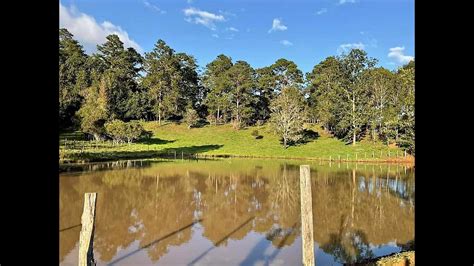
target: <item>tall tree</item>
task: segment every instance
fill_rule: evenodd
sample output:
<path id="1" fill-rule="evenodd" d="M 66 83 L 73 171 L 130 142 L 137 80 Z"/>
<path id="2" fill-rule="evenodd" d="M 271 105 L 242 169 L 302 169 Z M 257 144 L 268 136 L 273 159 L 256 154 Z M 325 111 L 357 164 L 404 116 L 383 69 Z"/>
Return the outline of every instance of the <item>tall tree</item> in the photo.
<path id="1" fill-rule="evenodd" d="M 153 110 L 157 119 L 161 125 L 161 119 L 172 114 L 179 115 L 183 115 L 188 104 L 194 105 L 198 101 L 199 89 L 198 83 L 197 66 L 194 58 L 184 53 L 177 53 L 162 40 L 160 38 L 155 45 L 154 49 L 149 53 L 145 53 L 144 67 L 146 74 L 142 83 L 148 90 L 153 103 Z"/>
<path id="2" fill-rule="evenodd" d="M 264 67 L 256 70 L 256 89 L 255 93 L 257 97 L 257 101 L 254 107 L 257 112 L 257 119 L 264 120 L 268 119 L 270 115 L 270 105 L 271 101 L 275 98 L 276 94 L 275 90 L 276 84 L 276 80 L 275 75 L 271 67 Z"/>
<path id="3" fill-rule="evenodd" d="M 106 80 L 104 79 L 99 82 L 97 81 L 93 83 L 90 87 L 83 91 L 84 102 L 80 108 L 77 113 L 81 120 L 81 130 L 86 133 L 93 135 L 96 140 L 100 140 L 105 132 L 104 124 L 105 124 L 109 116 L 107 106 L 108 106 L 107 99 L 108 99 L 107 94 L 108 89 Z"/>
<path id="4" fill-rule="evenodd" d="M 255 82 L 254 78 L 255 72 L 247 62 L 243 61 L 237 61 L 227 72 L 227 76 L 229 84 L 231 87 L 229 97 L 232 113 L 232 118 L 234 122 L 234 127 L 239 128 L 248 123 L 249 120 L 252 115 L 252 110 L 251 105 L 254 100 L 253 97 L 253 93 Z"/>
<path id="5" fill-rule="evenodd" d="M 397 74 L 397 78 L 399 86 L 400 97 L 399 106 L 397 114 L 399 118 L 399 127 L 400 139 L 398 139 L 399 144 L 407 149 L 410 153 L 415 154 L 415 61 L 413 60 L 398 70 Z"/>
<path id="6" fill-rule="evenodd" d="M 283 145 L 286 149 L 291 142 L 295 142 L 302 138 L 302 133 L 306 111 L 305 113 L 305 101 L 303 95 L 299 89 L 294 87 L 285 87 L 281 92 L 281 94 L 271 103 L 271 121 L 275 130 L 283 140 Z"/>
<path id="7" fill-rule="evenodd" d="M 257 100 L 253 106 L 256 111 L 255 115 L 257 119 L 264 120 L 269 118 L 270 110 L 270 104 L 279 94 L 284 87 L 291 86 L 300 87 L 303 82 L 303 73 L 298 69 L 296 64 L 292 61 L 281 58 L 277 60 L 274 64 L 256 70 L 256 86 L 255 93 Z"/>
<path id="8" fill-rule="evenodd" d="M 60 128 L 72 126 L 74 122 L 74 115 L 80 107 L 82 100 L 81 91 L 88 87 L 90 83 L 89 76 L 86 63 L 88 58 L 84 52 L 82 46 L 77 41 L 73 39 L 73 35 L 66 29 L 62 28 L 59 31 L 59 118 Z"/>
<path id="9" fill-rule="evenodd" d="M 334 127 L 336 123 L 335 118 L 336 109 L 339 98 L 338 92 L 340 91 L 341 81 L 341 64 L 336 58 L 331 56 L 326 59 L 314 67 L 312 71 L 306 75 L 307 84 L 306 91 L 308 97 L 307 99 L 311 113 L 316 120 L 323 125 L 326 130 L 330 131 L 334 131 Z"/>
<path id="10" fill-rule="evenodd" d="M 124 119 L 128 110 L 128 102 L 131 92 L 136 91 L 137 87 L 137 80 L 141 69 L 142 59 L 141 55 L 132 48 L 125 49 L 123 43 L 117 35 L 113 34 L 106 37 L 107 41 L 102 45 L 97 45 L 98 53 L 94 56 L 93 61 L 97 63 L 98 68 L 93 71 L 96 78 L 105 80 L 109 89 L 107 95 L 107 108 L 111 119 Z"/>
<path id="11" fill-rule="evenodd" d="M 365 72 L 361 80 L 361 85 L 368 94 L 366 109 L 368 128 L 371 132 L 371 137 L 374 141 L 378 136 L 387 131 L 386 125 L 394 119 L 391 110 L 393 105 L 398 97 L 393 97 L 395 92 L 395 75 L 387 69 L 381 67 L 379 68 L 371 69 Z"/>
<path id="12" fill-rule="evenodd" d="M 284 88 L 290 86 L 298 87 L 302 85 L 303 81 L 303 76 L 302 72 L 298 69 L 296 64 L 292 61 L 281 58 L 279 59 L 273 64 L 271 66 L 272 71 L 275 77 L 275 85 L 274 90 L 277 94 Z"/>
<path id="13" fill-rule="evenodd" d="M 221 54 L 213 61 L 206 65 L 206 69 L 203 75 L 203 83 L 206 88 L 207 92 L 207 97 L 205 103 L 208 107 L 210 113 L 216 115 L 216 125 L 221 119 L 221 115 L 229 109 L 229 104 L 230 102 L 228 98 L 230 90 L 230 86 L 228 76 L 228 71 L 233 65 L 231 58 Z"/>
<path id="14" fill-rule="evenodd" d="M 360 82 L 364 71 L 373 68 L 377 61 L 373 58 L 369 58 L 364 50 L 358 49 L 353 49 L 347 54 L 342 55 L 339 59 L 341 63 L 341 68 L 343 77 L 341 86 L 340 87 L 340 96 L 346 100 L 344 101 L 340 101 L 338 131 L 344 138 L 348 139 L 348 137 L 352 137 L 352 145 L 355 145 L 357 138 L 362 131 L 362 127 L 366 121 L 365 105 L 367 102 L 367 94 Z"/>

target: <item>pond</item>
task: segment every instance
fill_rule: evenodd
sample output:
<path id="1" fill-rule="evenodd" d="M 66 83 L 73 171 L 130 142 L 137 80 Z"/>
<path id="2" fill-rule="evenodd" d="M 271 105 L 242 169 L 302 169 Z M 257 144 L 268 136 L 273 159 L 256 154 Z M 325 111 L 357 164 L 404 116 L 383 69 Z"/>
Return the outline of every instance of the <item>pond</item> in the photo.
<path id="1" fill-rule="evenodd" d="M 414 168 L 410 166 L 389 164 L 359 164 L 288 160 L 221 159 L 217 160 L 190 160 L 126 161 L 88 165 L 83 168 L 60 173 L 60 255 L 59 260 L 61 265 L 77 265 L 79 234 L 85 192 L 98 192 L 94 239 L 94 257 L 100 265 L 301 265 L 301 231 L 299 177 L 299 165 L 310 164 L 311 173 L 314 243 L 316 265 L 338 265 L 360 261 L 365 258 L 376 257 L 407 249 L 414 243 L 414 203 L 415 185 Z"/>

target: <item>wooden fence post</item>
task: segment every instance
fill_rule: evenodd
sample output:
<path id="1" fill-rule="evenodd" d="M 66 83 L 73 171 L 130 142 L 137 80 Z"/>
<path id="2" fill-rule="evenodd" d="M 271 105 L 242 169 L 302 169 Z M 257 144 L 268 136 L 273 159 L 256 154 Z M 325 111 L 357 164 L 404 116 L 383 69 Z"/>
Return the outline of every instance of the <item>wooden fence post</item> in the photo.
<path id="1" fill-rule="evenodd" d="M 310 176 L 310 165 L 300 165 L 300 195 L 301 205 L 302 247 L 302 264 L 305 266 L 312 266 L 315 264 L 314 255 L 313 224 L 312 201 L 311 183 Z"/>
<path id="2" fill-rule="evenodd" d="M 84 198 L 84 206 L 82 215 L 81 220 L 81 229 L 79 243 L 79 255 L 78 266 L 86 266 L 95 265 L 95 261 L 93 257 L 93 250 L 94 228 L 95 210 L 97 193 L 85 193 Z"/>

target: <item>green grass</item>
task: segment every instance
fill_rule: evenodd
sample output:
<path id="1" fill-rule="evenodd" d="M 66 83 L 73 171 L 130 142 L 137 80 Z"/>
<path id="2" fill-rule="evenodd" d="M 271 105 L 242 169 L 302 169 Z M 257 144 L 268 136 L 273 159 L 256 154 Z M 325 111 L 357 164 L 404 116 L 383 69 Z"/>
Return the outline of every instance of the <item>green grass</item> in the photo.
<path id="1" fill-rule="evenodd" d="M 166 123 L 161 126 L 156 122 L 147 122 L 144 128 L 153 132 L 153 138 L 130 144 L 125 144 L 113 146 L 110 142 L 104 142 L 86 141 L 80 131 L 60 134 L 60 162 L 100 161 L 120 159 L 127 159 L 150 158 L 158 156 L 174 157 L 175 151 L 177 158 L 181 158 L 182 154 L 186 157 L 192 154 L 196 154 L 200 156 L 230 156 L 253 157 L 302 158 L 332 160 L 388 161 L 414 159 L 411 157 L 403 158 L 404 152 L 396 147 L 389 147 L 381 143 L 374 143 L 367 141 L 358 142 L 355 146 L 347 145 L 342 141 L 332 137 L 326 133 L 317 125 L 308 125 L 308 128 L 318 133 L 320 136 L 305 143 L 284 149 L 277 136 L 272 133 L 267 126 L 257 126 L 239 130 L 233 129 L 231 125 L 208 126 L 188 129 L 185 124 Z M 256 129 L 263 138 L 257 139 L 251 134 Z"/>

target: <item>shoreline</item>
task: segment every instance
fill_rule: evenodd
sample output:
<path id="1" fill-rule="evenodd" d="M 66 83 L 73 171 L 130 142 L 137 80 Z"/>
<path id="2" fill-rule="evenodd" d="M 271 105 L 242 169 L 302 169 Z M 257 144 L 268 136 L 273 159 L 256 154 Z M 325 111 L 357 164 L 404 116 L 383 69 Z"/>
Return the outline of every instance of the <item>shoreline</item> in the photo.
<path id="1" fill-rule="evenodd" d="M 152 155 L 147 153 L 142 156 L 132 156 L 128 157 L 126 156 L 122 157 L 120 156 L 108 158 L 107 157 L 82 159 L 69 159 L 59 160 L 59 165 L 82 164 L 88 163 L 118 161 L 123 160 L 133 160 L 156 159 L 187 159 L 194 158 L 198 159 L 200 158 L 204 159 L 209 158 L 237 158 L 260 159 L 296 160 L 319 161 L 339 163 L 370 163 L 393 164 L 409 164 L 414 165 L 415 161 L 414 157 L 410 156 L 406 158 L 402 157 L 398 157 L 378 159 L 345 159 L 313 157 L 278 156 L 266 156 L 244 155 L 218 154 L 214 155 L 198 154 L 189 154 L 180 156 L 176 153 L 174 157 L 167 153 L 166 154 L 160 153 Z"/>

